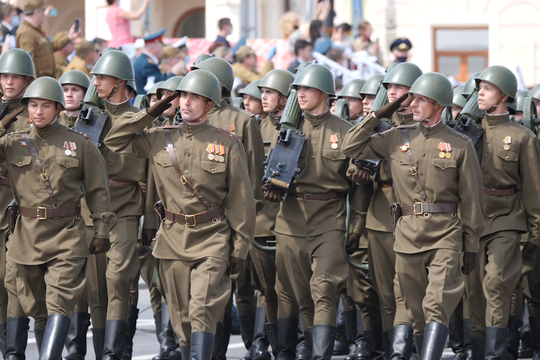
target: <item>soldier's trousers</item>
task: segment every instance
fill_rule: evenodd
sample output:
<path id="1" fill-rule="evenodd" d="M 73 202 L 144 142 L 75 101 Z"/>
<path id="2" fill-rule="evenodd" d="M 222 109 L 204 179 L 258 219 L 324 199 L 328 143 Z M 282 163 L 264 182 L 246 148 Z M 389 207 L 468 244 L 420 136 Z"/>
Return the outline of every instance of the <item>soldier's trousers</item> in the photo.
<path id="1" fill-rule="evenodd" d="M 423 333 L 426 323 L 437 322 L 447 326 L 451 316 L 463 295 L 464 287 L 464 278 L 460 264 L 460 253 L 454 250 L 444 249 L 435 249 L 413 254 L 396 253 L 396 271 L 406 308 L 411 312 L 413 319 L 413 329 L 416 334 Z"/>
<path id="2" fill-rule="evenodd" d="M 109 230 L 111 244 L 111 248 L 107 253 L 107 268 L 106 273 L 108 297 L 108 301 L 107 320 L 116 320 L 127 321 L 130 296 L 130 290 L 132 282 L 139 276 L 139 269 L 140 265 L 137 253 L 137 243 L 139 224 L 137 216 L 119 217 Z"/>
<path id="3" fill-rule="evenodd" d="M 236 286 L 234 291 L 236 299 L 236 305 L 239 317 L 245 316 L 251 314 L 255 314 L 256 308 L 256 304 L 254 295 L 255 293 L 251 281 L 252 277 L 252 273 L 251 269 L 253 268 L 251 258 L 249 253 L 246 260 L 246 265 L 235 280 Z M 231 314 L 232 312 L 232 306 L 231 308 Z"/>
<path id="4" fill-rule="evenodd" d="M 407 313 L 395 271 L 396 256 L 393 248 L 395 239 L 393 233 L 382 232 L 368 229 L 369 259 L 370 274 L 375 288 L 379 297 L 382 317 L 382 327 L 383 331 L 391 331 L 395 325 L 412 325 L 412 322 Z"/>
<path id="5" fill-rule="evenodd" d="M 147 285 L 150 295 L 150 301 L 153 313 L 154 314 L 161 312 L 162 296 L 160 289 L 158 287 L 156 262 L 152 254 L 143 246 L 141 242 L 137 242 L 137 253 L 139 260 L 139 264 L 140 268 L 139 272 L 140 276 Z M 139 276 L 137 276 L 132 283 L 130 289 L 130 305 L 137 306 L 139 295 Z"/>
<path id="6" fill-rule="evenodd" d="M 180 337 L 180 346 L 189 346 L 191 342 L 191 332 L 207 332 L 215 335 L 217 322 L 221 319 L 231 293 L 231 280 L 228 274 L 228 262 L 217 258 L 209 257 L 194 261 L 159 259 L 159 273 L 165 292 L 169 309 L 171 322 L 175 333 Z"/>
<path id="7" fill-rule="evenodd" d="M 28 316 L 35 317 L 41 317 L 49 315 L 58 314 L 64 315 L 70 318 L 77 302 L 82 294 L 86 281 L 86 258 L 59 258 L 40 265 L 28 265 L 16 264 L 17 272 L 17 293 L 23 310 Z"/>
<path id="8" fill-rule="evenodd" d="M 107 293 L 106 274 L 107 260 L 105 252 L 98 254 L 92 255 L 88 258 L 87 265 L 87 280 L 82 294 L 75 307 L 74 312 L 87 312 L 90 308 L 92 327 L 96 329 L 105 327 L 107 312 Z M 92 227 L 86 226 L 86 236 L 89 243 L 90 243 L 94 235 Z"/>
<path id="9" fill-rule="evenodd" d="M 471 337 L 476 338 L 485 337 L 485 326 L 507 328 L 512 298 L 512 294 L 517 285 L 521 275 L 522 267 L 522 258 L 519 244 L 520 234 L 516 231 L 503 231 L 484 236 L 480 239 L 476 270 L 467 277 L 467 282 L 471 329 Z"/>
<path id="10" fill-rule="evenodd" d="M 250 253 L 255 274 L 254 278 L 258 289 L 264 299 L 264 304 L 257 306 L 265 306 L 266 309 L 267 323 L 277 323 L 278 302 L 278 298 L 276 290 L 276 275 L 275 252 L 260 250 L 253 246 L 250 249 Z M 255 241 L 262 241 L 256 238 Z M 260 304 L 259 299 L 257 304 Z"/>
<path id="11" fill-rule="evenodd" d="M 286 293 L 293 294 L 300 309 L 305 330 L 309 330 L 315 325 L 321 325 L 336 326 L 337 310 L 340 297 L 340 290 L 345 287 L 348 272 L 347 265 L 343 256 L 343 250 L 344 232 L 339 230 L 333 230 L 316 236 L 308 237 L 299 237 L 277 234 L 276 264 L 283 264 L 283 267 L 277 267 L 277 275 L 283 286 L 292 286 L 292 289 L 285 289 Z M 287 282 L 285 278 L 290 278 Z"/>

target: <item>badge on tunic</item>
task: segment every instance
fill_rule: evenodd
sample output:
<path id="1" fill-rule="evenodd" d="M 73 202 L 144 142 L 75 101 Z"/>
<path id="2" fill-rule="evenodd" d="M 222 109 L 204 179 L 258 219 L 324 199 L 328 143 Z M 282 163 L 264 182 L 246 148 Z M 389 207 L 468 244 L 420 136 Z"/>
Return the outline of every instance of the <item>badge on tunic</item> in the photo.
<path id="1" fill-rule="evenodd" d="M 25 141 L 21 141 L 20 144 L 22 147 L 27 147 L 27 145 Z"/>
<path id="2" fill-rule="evenodd" d="M 77 147 L 75 142 L 67 141 L 64 142 L 64 146 L 65 152 L 64 150 L 65 155 L 75 157 L 76 155 L 76 151 Z"/>
<path id="3" fill-rule="evenodd" d="M 215 145 L 213 144 L 209 144 L 207 147 L 206 151 L 208 152 L 208 159 L 212 161 L 215 160 Z"/>
<path id="4" fill-rule="evenodd" d="M 403 152 L 407 152 L 409 148 L 409 145 L 407 144 L 403 144 L 405 145 L 400 146 L 400 150 Z"/>
<path id="5" fill-rule="evenodd" d="M 233 123 L 229 123 L 229 125 L 227 127 L 227 131 L 229 131 L 229 132 L 234 134 L 235 128 L 234 124 Z"/>
<path id="6" fill-rule="evenodd" d="M 333 148 L 331 149 L 337 149 L 338 147 L 338 139 L 337 134 L 332 134 L 330 138 L 330 142 L 332 143 L 331 147 Z"/>
<path id="7" fill-rule="evenodd" d="M 505 145 L 503 147 L 504 150 L 506 151 L 510 150 L 510 144 L 512 143 L 512 139 L 511 136 L 506 136 L 503 141 Z"/>
<path id="8" fill-rule="evenodd" d="M 218 155 L 217 160 L 218 161 L 222 163 L 225 161 L 224 154 L 225 156 L 225 147 L 223 145 L 219 145 L 217 155 Z"/>
<path id="9" fill-rule="evenodd" d="M 452 149 L 451 144 L 447 143 L 440 142 L 438 146 L 438 150 L 440 151 L 439 156 L 441 159 L 445 158 L 450 159 L 452 155 L 451 154 Z"/>

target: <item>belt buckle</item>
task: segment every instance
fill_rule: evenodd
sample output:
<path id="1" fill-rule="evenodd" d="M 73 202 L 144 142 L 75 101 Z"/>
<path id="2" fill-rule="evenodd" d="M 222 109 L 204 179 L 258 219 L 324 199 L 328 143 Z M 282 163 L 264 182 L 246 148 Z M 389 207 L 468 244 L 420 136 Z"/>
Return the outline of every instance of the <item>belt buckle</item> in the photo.
<path id="1" fill-rule="evenodd" d="M 413 176 L 416 176 L 418 174 L 417 169 L 416 167 L 412 167 L 411 166 L 410 171 Z"/>
<path id="2" fill-rule="evenodd" d="M 416 215 L 422 215 L 424 214 L 423 203 L 424 202 L 415 202 L 413 205 L 413 214 Z M 420 210 L 418 213 L 417 210 L 417 206 L 420 206 Z"/>
<path id="3" fill-rule="evenodd" d="M 37 219 L 42 220 L 48 219 L 47 218 L 47 208 L 45 207 L 38 207 L 37 210 Z M 43 216 L 41 215 L 41 211 L 43 211 Z"/>
<path id="4" fill-rule="evenodd" d="M 188 182 L 186 177 L 185 177 L 183 174 L 180 178 L 181 183 L 184 185 Z"/>
<path id="5" fill-rule="evenodd" d="M 196 220 L 195 215 L 184 215 L 185 219 L 185 225 L 188 227 L 193 227 L 197 225 L 197 224 Z M 193 221 L 191 224 L 189 220 L 189 219 L 193 219 Z"/>

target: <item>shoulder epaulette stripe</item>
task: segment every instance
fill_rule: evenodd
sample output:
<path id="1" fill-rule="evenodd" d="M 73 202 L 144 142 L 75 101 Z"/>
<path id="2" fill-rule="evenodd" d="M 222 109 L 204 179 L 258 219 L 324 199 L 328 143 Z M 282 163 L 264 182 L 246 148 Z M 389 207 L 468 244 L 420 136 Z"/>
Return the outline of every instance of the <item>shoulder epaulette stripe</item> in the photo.
<path id="1" fill-rule="evenodd" d="M 457 131 L 452 128 L 449 128 L 451 134 L 456 135 L 454 136 L 458 136 L 466 140 L 468 140 L 471 138 L 467 136 L 466 135 L 461 133 Z"/>
<path id="2" fill-rule="evenodd" d="M 240 139 L 232 134 L 226 130 L 219 128 L 217 128 L 217 130 L 220 134 L 221 133 L 225 135 L 228 135 L 230 137 L 234 140 L 238 142 L 240 141 Z"/>
<path id="3" fill-rule="evenodd" d="M 169 126 L 163 126 L 157 128 L 159 129 L 176 129 L 180 128 L 180 125 L 167 125 Z"/>
<path id="4" fill-rule="evenodd" d="M 30 131 L 30 129 L 26 129 L 24 130 L 13 132 L 9 132 L 7 135 L 27 133 L 31 132 Z"/>
<path id="5" fill-rule="evenodd" d="M 412 128 L 416 128 L 417 125 L 402 125 L 397 127 L 397 128 L 401 129 Z"/>
<path id="6" fill-rule="evenodd" d="M 83 136 L 84 137 L 88 139 L 91 139 L 88 135 L 76 130 L 74 130 L 76 129 L 65 127 L 69 130 L 73 132 Z"/>

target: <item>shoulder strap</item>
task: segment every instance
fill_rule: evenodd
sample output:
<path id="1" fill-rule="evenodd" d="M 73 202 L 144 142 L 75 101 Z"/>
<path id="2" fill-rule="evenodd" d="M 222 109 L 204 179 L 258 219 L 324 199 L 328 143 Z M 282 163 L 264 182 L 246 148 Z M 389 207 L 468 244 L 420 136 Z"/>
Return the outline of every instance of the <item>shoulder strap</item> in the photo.
<path id="1" fill-rule="evenodd" d="M 180 178 L 181 183 L 193 192 L 198 201 L 199 201 L 209 209 L 214 206 L 198 192 L 189 182 L 180 168 L 175 156 L 173 143 L 171 133 L 169 129 L 166 129 L 165 133 L 166 137 L 167 144 L 167 148 L 170 159 L 173 166 Z"/>
<path id="2" fill-rule="evenodd" d="M 410 148 L 409 137 L 408 132 L 406 128 L 402 128 L 401 130 L 404 143 L 407 149 L 407 153 L 410 161 L 411 166 L 410 171 L 411 173 L 414 177 L 416 181 L 417 187 L 417 189 L 421 196 L 423 202 L 428 202 L 428 200 L 425 192 L 423 186 L 422 186 L 418 177 L 418 172 L 414 162 Z"/>
<path id="3" fill-rule="evenodd" d="M 44 171 L 41 162 L 39 158 L 38 152 L 26 133 L 20 133 L 26 143 L 28 148 L 34 159 L 39 170 L 41 178 L 46 187 L 54 208 L 58 208 L 58 202 L 51 187 L 50 182 L 48 176 Z"/>

